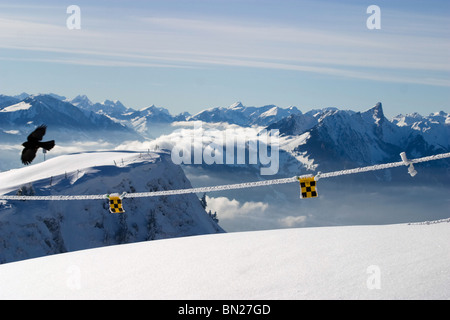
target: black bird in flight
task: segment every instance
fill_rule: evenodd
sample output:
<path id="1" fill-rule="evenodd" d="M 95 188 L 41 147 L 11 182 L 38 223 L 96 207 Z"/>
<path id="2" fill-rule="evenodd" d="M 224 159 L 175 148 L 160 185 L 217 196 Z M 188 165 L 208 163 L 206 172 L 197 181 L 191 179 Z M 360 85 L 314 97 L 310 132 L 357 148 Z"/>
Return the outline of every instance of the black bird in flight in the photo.
<path id="1" fill-rule="evenodd" d="M 22 144 L 24 148 L 21 155 L 21 159 L 23 164 L 27 165 L 31 163 L 36 156 L 36 154 L 39 148 L 42 148 L 48 151 L 52 149 L 55 145 L 55 141 L 53 140 L 45 142 L 41 142 L 46 132 L 47 125 L 41 125 L 34 130 L 27 138 L 27 141 Z"/>

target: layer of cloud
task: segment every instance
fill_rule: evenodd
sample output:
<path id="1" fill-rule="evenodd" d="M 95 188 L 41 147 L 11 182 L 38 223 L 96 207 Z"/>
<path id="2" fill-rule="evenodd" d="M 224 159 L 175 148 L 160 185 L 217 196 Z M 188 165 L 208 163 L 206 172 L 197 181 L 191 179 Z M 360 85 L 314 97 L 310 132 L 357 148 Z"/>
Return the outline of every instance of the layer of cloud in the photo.
<path id="1" fill-rule="evenodd" d="M 278 220 L 281 226 L 286 227 L 299 227 L 303 226 L 307 218 L 306 216 L 287 216 L 282 218 L 281 218 Z"/>
<path id="2" fill-rule="evenodd" d="M 229 199 L 225 197 L 212 197 L 206 196 L 207 204 L 207 211 L 211 210 L 212 213 L 217 212 L 219 220 L 236 220 L 240 217 L 259 216 L 263 215 L 269 206 L 267 203 L 261 202 L 254 202 L 250 201 L 246 202 L 240 202 L 235 199 Z"/>

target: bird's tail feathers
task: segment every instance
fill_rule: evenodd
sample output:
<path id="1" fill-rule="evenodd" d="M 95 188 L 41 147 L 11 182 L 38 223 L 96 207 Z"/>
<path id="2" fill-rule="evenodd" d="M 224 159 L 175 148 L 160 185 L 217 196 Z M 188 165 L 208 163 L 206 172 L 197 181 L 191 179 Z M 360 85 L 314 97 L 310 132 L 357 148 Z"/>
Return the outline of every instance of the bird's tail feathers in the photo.
<path id="1" fill-rule="evenodd" d="M 39 146 L 48 151 L 52 149 L 55 145 L 55 141 L 53 140 L 45 142 L 43 142 L 39 143 Z"/>

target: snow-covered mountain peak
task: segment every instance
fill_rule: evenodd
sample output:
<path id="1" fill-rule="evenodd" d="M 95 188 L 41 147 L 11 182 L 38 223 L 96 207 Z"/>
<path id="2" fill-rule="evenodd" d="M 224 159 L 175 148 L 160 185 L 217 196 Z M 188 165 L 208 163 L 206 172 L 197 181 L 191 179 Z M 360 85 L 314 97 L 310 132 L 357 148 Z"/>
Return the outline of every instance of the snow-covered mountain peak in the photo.
<path id="1" fill-rule="evenodd" d="M 127 108 L 118 100 L 112 100 L 106 99 L 101 103 L 99 104 L 106 106 L 114 108 L 125 109 Z"/>
<path id="2" fill-rule="evenodd" d="M 149 114 L 157 115 L 158 114 L 170 115 L 169 111 L 166 109 L 162 107 L 158 107 L 153 104 L 153 105 L 148 106 L 141 109 L 140 111 Z"/>
<path id="3" fill-rule="evenodd" d="M 378 118 L 376 119 L 380 119 L 384 118 L 384 114 L 381 101 L 380 103 L 379 101 L 372 109 L 374 113 L 374 117 L 375 116 Z"/>
<path id="4" fill-rule="evenodd" d="M 89 98 L 85 95 L 79 95 L 69 101 L 67 101 L 73 104 L 73 105 L 85 108 L 89 106 L 92 106 L 93 104 Z"/>
<path id="5" fill-rule="evenodd" d="M 400 127 L 410 126 L 417 122 L 422 121 L 425 119 L 423 116 L 416 112 L 412 113 L 410 113 L 405 115 L 401 114 L 394 117 L 392 120 L 393 123 Z"/>
<path id="6" fill-rule="evenodd" d="M 243 104 L 239 101 L 237 102 L 236 102 L 229 106 L 229 109 L 233 109 L 236 110 L 244 108 Z"/>
<path id="7" fill-rule="evenodd" d="M 292 112 L 299 113 L 301 113 L 301 111 L 295 106 L 290 106 L 286 109 Z"/>
<path id="8" fill-rule="evenodd" d="M 262 118 L 273 116 L 274 117 L 278 115 L 280 111 L 280 108 L 276 106 L 274 106 L 268 110 L 267 111 L 262 113 L 260 116 Z M 291 108 L 290 110 L 292 110 Z"/>
<path id="9" fill-rule="evenodd" d="M 105 100 L 101 103 L 96 103 L 92 106 L 91 110 L 98 113 L 105 114 L 111 116 L 116 116 L 124 113 L 128 111 L 128 109 L 118 100 L 113 100 L 115 101 L 110 100 L 106 99 L 108 100 Z"/>
<path id="10" fill-rule="evenodd" d="M 379 126 L 383 123 L 385 118 L 381 102 L 378 102 L 375 106 L 366 111 L 362 113 L 361 114 L 364 120 L 375 123 L 375 125 Z"/>
<path id="11" fill-rule="evenodd" d="M 22 94 L 16 95 L 13 97 L 20 100 L 22 100 L 28 97 L 29 96 L 30 96 L 28 93 L 24 92 L 20 93 Z"/>
<path id="12" fill-rule="evenodd" d="M 85 110 L 89 112 L 92 111 L 92 112 L 96 112 L 94 108 L 93 107 L 94 103 L 85 95 L 79 95 L 77 96 L 71 100 L 65 100 L 69 103 L 81 109 L 81 110 Z"/>
<path id="13" fill-rule="evenodd" d="M 447 113 L 443 111 L 438 111 L 440 112 L 435 112 L 430 114 L 428 118 L 430 118 L 437 123 L 448 125 L 450 124 L 450 115 Z"/>

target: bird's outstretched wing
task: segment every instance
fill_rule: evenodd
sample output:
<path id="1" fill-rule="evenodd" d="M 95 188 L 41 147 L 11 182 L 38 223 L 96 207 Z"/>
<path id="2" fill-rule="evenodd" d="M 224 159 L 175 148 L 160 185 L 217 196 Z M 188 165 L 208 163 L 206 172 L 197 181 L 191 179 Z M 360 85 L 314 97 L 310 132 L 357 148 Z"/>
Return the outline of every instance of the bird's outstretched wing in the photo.
<path id="1" fill-rule="evenodd" d="M 37 142 L 42 140 L 44 135 L 45 135 L 47 126 L 46 125 L 42 125 L 38 127 L 27 137 L 28 142 L 29 141 L 32 142 Z"/>
<path id="2" fill-rule="evenodd" d="M 28 148 L 24 148 L 21 155 L 21 160 L 23 164 L 27 165 L 31 163 L 36 156 L 36 154 L 38 149 L 37 145 L 36 147 Z"/>

